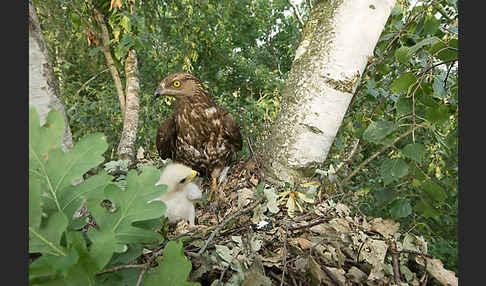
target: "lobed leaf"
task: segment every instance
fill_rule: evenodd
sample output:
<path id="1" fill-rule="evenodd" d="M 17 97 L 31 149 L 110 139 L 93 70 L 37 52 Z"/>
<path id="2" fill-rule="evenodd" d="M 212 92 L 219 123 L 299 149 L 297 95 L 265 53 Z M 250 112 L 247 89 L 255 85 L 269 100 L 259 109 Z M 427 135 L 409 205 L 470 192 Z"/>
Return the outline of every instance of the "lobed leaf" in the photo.
<path id="1" fill-rule="evenodd" d="M 65 249 L 60 245 L 61 236 L 66 229 L 68 224 L 68 220 L 65 215 L 61 212 L 55 212 L 48 217 L 43 220 L 39 228 L 29 225 L 29 252 L 40 252 L 44 254 L 49 254 L 59 256 L 67 256 Z"/>
<path id="2" fill-rule="evenodd" d="M 119 244 L 136 243 L 143 242 L 147 243 L 155 241 L 161 238 L 160 235 L 152 231 L 133 226 L 134 222 L 154 219 L 162 217 L 165 211 L 165 204 L 160 201 L 147 202 L 165 193 L 166 187 L 162 185 L 154 186 L 160 176 L 160 171 L 155 168 L 150 166 L 145 168 L 141 175 L 137 175 L 135 170 L 130 171 L 127 176 L 127 186 L 124 191 L 114 184 L 107 185 L 104 190 L 105 198 L 111 201 L 114 205 L 114 210 L 109 210 L 101 206 L 99 199 L 92 198 L 87 201 L 87 205 L 97 223 L 101 229 L 109 229 L 115 233 L 116 240 Z"/>
<path id="3" fill-rule="evenodd" d="M 181 286 L 200 285 L 199 283 L 187 282 L 189 274 L 192 269 L 191 262 L 184 257 L 183 250 L 183 246 L 182 242 L 169 241 L 164 249 L 163 258 L 159 262 L 159 266 L 155 268 L 153 272 L 148 272 L 144 277 L 144 285 L 147 286 L 163 285 L 168 286 Z"/>

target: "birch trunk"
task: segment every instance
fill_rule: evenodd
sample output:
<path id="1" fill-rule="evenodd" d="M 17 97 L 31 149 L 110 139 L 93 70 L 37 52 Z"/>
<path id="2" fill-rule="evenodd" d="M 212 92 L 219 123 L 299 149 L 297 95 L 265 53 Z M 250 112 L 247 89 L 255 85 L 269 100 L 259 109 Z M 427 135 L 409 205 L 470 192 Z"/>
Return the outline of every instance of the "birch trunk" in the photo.
<path id="1" fill-rule="evenodd" d="M 29 105 L 35 107 L 39 115 L 40 123 L 44 125 L 47 114 L 50 110 L 55 109 L 61 111 L 65 120 L 65 131 L 61 147 L 64 152 L 73 147 L 72 137 L 63 104 L 59 98 L 60 94 L 59 86 L 48 57 L 46 45 L 41 32 L 35 8 L 31 0 L 29 3 Z"/>
<path id="2" fill-rule="evenodd" d="M 325 160 L 368 60 L 372 56 L 374 48 L 395 3 L 395 0 L 331 0 L 314 3 L 309 19 L 303 30 L 302 40 L 296 52 L 292 68 L 283 91 L 279 113 L 273 126 L 271 134 L 265 145 L 265 156 L 264 165 L 266 175 L 280 181 L 295 182 L 297 178 L 308 178 L 312 176 L 316 168 L 322 164 Z"/>
<path id="3" fill-rule="evenodd" d="M 138 127 L 139 94 L 139 87 L 137 63 L 137 59 L 135 51 L 133 49 L 129 51 L 125 64 L 126 87 L 125 96 L 126 100 L 125 113 L 123 124 L 123 130 L 119 145 L 118 146 L 118 151 L 119 159 L 124 160 L 129 160 L 131 164 L 135 162 L 136 150 L 136 138 Z"/>

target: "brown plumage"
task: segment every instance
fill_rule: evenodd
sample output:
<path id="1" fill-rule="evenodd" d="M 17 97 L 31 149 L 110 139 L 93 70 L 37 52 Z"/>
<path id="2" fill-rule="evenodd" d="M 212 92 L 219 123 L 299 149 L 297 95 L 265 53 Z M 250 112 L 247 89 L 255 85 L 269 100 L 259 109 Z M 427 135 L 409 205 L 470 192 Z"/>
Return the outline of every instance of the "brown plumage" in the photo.
<path id="1" fill-rule="evenodd" d="M 223 168 L 229 164 L 232 158 L 242 147 L 242 140 L 240 128 L 226 108 L 216 105 L 210 93 L 204 89 L 200 80 L 190 74 L 181 72 L 169 75 L 161 82 L 155 92 L 155 97 L 164 96 L 176 97 L 175 111 L 157 128 L 156 145 L 161 159 L 171 159 L 185 164 L 205 175 L 213 177 L 213 190 L 217 178 Z"/>

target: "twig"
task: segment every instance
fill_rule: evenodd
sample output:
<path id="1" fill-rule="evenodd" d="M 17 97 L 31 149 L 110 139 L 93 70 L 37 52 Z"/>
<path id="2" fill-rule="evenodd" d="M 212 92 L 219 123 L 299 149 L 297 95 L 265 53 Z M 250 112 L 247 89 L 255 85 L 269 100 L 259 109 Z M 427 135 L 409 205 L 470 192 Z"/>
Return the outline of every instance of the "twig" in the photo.
<path id="1" fill-rule="evenodd" d="M 214 238 L 219 231 L 227 224 L 235 218 L 250 211 L 258 205 L 263 199 L 263 197 L 261 197 L 258 199 L 249 206 L 248 207 L 237 212 L 227 218 L 214 229 L 210 236 L 206 241 L 204 245 L 199 251 L 197 254 L 199 256 L 205 251 L 209 244 Z"/>
<path id="2" fill-rule="evenodd" d="M 353 170 L 351 174 L 346 178 L 344 179 L 344 183 L 348 182 L 350 179 L 366 165 L 375 158 L 393 145 L 400 140 L 407 136 L 415 130 L 420 127 L 425 127 L 422 125 L 418 125 L 413 128 L 412 128 L 400 136 L 395 139 L 392 143 L 392 144 L 385 146 L 371 156 L 360 164 L 357 168 Z"/>
<path id="3" fill-rule="evenodd" d="M 406 253 L 413 254 L 426 257 L 429 258 L 433 258 L 433 256 L 429 254 L 420 252 L 419 251 L 404 249 L 403 249 L 399 252 L 404 253 Z"/>
<path id="4" fill-rule="evenodd" d="M 145 267 L 147 268 L 143 268 L 140 273 L 137 281 L 136 286 L 140 286 L 144 275 L 147 270 L 150 267 Z"/>
<path id="5" fill-rule="evenodd" d="M 445 76 L 444 83 L 444 88 L 446 88 L 447 82 L 448 77 L 451 70 L 457 60 L 457 58 L 449 67 L 447 71 L 446 78 Z"/>
<path id="6" fill-rule="evenodd" d="M 303 21 L 300 13 L 296 5 L 291 2 L 291 0 L 287 0 L 287 1 L 291 6 L 297 19 L 302 26 L 304 26 L 305 25 Z"/>
<path id="7" fill-rule="evenodd" d="M 368 239 L 367 237 L 365 240 L 366 241 L 363 241 L 359 248 L 356 258 L 356 264 L 359 265 L 359 259 L 360 253 L 366 243 Z"/>
<path id="8" fill-rule="evenodd" d="M 118 272 L 116 271 L 127 269 L 135 269 L 133 268 L 140 269 L 144 269 L 148 266 L 145 264 L 136 264 L 134 265 L 123 265 L 117 266 L 113 268 L 102 271 L 103 272 L 96 273 L 96 275 L 102 275 L 104 274 Z"/>
<path id="9" fill-rule="evenodd" d="M 241 118 L 245 136 L 247 141 L 250 152 L 252 158 L 254 158 L 254 154 L 250 138 L 248 136 L 243 111 L 245 110 L 242 108 L 241 107 L 240 112 Z"/>
<path id="10" fill-rule="evenodd" d="M 110 70 L 108 69 L 110 68 L 106 68 L 106 69 L 96 74 L 87 81 L 80 87 L 76 93 L 76 96 L 82 91 L 87 84 L 88 84 L 98 76 L 103 73 Z"/>
<path id="11" fill-rule="evenodd" d="M 280 286 L 282 286 L 285 280 L 286 267 L 287 261 L 286 262 L 287 252 L 287 247 L 288 229 L 288 225 L 286 225 L 285 230 L 285 237 L 283 245 L 282 255 L 283 261 L 283 270 L 281 278 L 281 282 Z"/>
<path id="12" fill-rule="evenodd" d="M 399 266 L 398 257 L 400 253 L 396 248 L 396 242 L 392 241 L 390 246 L 391 246 L 392 263 L 393 267 L 394 278 L 395 284 L 400 285 L 401 281 L 400 276 Z"/>
<path id="13" fill-rule="evenodd" d="M 421 285 L 425 286 L 427 283 L 428 278 L 427 265 L 427 259 L 424 259 L 424 273 L 419 282 L 420 284 L 418 285 L 423 286 Z"/>
<path id="14" fill-rule="evenodd" d="M 282 282 L 281 278 L 276 274 L 272 271 L 269 271 L 270 275 L 271 276 L 276 279 L 282 283 Z M 288 283 L 284 282 L 283 283 L 285 285 L 289 285 Z"/>
<path id="15" fill-rule="evenodd" d="M 353 158 L 356 154 L 357 153 L 360 140 L 358 137 L 354 143 L 353 147 L 348 157 L 338 164 L 335 170 L 335 173 L 337 173 L 342 166 Z"/>
<path id="16" fill-rule="evenodd" d="M 305 228 L 309 228 L 316 225 L 321 224 L 323 222 L 327 221 L 331 219 L 331 217 L 323 217 L 314 222 L 303 225 L 295 226 L 289 228 L 291 231 L 300 229 Z"/>
<path id="17" fill-rule="evenodd" d="M 452 62 L 454 62 L 458 60 L 457 58 L 449 60 L 443 61 L 442 61 L 431 66 L 420 72 L 417 76 L 421 76 L 429 71 L 434 68 L 440 65 L 445 64 Z M 449 49 L 449 47 L 448 47 L 441 49 L 441 52 L 444 49 Z"/>

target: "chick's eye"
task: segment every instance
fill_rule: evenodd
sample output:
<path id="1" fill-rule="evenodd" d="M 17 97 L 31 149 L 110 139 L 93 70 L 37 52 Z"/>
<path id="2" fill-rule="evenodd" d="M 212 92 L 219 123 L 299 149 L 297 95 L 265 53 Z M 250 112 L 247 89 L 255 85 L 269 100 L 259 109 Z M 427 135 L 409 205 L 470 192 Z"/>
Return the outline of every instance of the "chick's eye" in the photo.
<path id="1" fill-rule="evenodd" d="M 173 84 L 174 87 L 179 87 L 181 84 L 181 82 L 179 81 L 174 81 Z"/>

